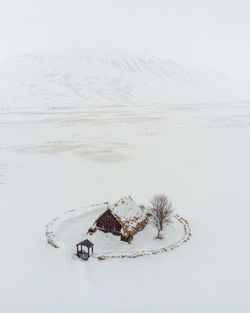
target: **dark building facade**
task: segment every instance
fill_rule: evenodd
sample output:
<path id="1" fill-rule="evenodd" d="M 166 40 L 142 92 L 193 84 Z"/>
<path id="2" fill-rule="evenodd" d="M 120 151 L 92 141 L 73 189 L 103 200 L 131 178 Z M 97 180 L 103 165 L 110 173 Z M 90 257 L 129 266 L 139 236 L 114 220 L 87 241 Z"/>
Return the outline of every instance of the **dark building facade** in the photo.
<path id="1" fill-rule="evenodd" d="M 115 235 L 120 236 L 121 234 L 121 229 L 122 227 L 118 221 L 114 216 L 110 210 L 108 209 L 100 216 L 96 222 L 97 229 L 98 229 L 107 233 L 108 232 L 110 232 Z"/>

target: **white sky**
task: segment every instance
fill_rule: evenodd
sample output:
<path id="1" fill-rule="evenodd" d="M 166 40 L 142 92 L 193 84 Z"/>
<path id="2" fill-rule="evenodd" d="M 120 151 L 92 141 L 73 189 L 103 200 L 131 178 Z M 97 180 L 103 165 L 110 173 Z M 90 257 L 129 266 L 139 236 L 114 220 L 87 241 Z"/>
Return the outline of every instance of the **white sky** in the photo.
<path id="1" fill-rule="evenodd" d="M 9 55 L 21 53 L 85 53 L 119 52 L 144 53 L 173 58 L 187 63 L 222 69 L 249 82 L 250 64 L 249 58 L 250 52 L 250 1 L 156 1 L 127 1 L 118 0 L 114 1 L 54 0 L 1 0 L 0 5 L 0 56 L 2 60 Z"/>

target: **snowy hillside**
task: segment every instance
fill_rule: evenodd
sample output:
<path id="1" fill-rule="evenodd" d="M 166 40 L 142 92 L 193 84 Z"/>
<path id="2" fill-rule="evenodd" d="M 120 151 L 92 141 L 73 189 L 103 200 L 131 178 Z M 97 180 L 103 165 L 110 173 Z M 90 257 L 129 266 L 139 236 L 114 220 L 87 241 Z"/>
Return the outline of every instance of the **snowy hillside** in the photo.
<path id="1" fill-rule="evenodd" d="M 109 55 L 98 56 L 50 55 L 28 54 L 9 59 L 1 66 L 0 81 L 0 108 L 9 109 L 15 107 L 49 108 L 54 107 L 77 107 L 120 106 L 137 104 L 160 103 L 169 103 L 222 102 L 228 100 L 246 100 L 247 96 L 246 89 L 239 85 L 228 76 L 222 73 L 205 69 L 199 69 L 179 63 L 166 58 L 151 57 L 143 55 Z"/>

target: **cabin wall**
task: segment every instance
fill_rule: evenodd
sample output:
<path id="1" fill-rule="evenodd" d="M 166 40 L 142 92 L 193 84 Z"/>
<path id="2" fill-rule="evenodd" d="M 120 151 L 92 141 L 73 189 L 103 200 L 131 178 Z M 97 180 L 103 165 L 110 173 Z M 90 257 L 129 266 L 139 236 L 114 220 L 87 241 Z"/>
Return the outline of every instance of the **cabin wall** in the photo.
<path id="1" fill-rule="evenodd" d="M 120 236 L 121 226 L 114 216 L 112 214 L 110 210 L 108 210 L 101 216 L 100 216 L 96 223 L 97 228 L 105 232 L 110 232 L 115 235 Z"/>

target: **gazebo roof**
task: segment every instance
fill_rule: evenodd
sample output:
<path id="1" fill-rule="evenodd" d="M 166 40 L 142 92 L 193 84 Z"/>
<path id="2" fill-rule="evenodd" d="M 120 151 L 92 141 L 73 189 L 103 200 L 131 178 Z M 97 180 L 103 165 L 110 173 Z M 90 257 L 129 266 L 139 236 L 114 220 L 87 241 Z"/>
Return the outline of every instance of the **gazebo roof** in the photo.
<path id="1" fill-rule="evenodd" d="M 90 241 L 87 239 L 83 241 L 82 241 L 77 244 L 77 247 L 79 245 L 88 247 L 89 248 L 94 246 L 94 244 Z"/>

